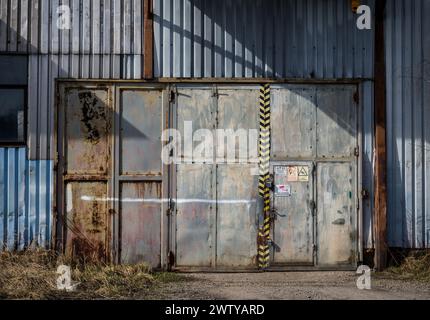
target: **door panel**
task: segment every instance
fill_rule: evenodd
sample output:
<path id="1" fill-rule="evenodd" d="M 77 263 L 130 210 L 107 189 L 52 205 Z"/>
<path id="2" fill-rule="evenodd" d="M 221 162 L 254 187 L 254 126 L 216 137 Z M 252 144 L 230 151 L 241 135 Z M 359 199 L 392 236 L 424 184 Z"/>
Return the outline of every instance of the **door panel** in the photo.
<path id="1" fill-rule="evenodd" d="M 340 265 L 344 264 L 351 265 L 355 263 L 357 234 L 356 225 L 356 181 L 355 176 L 356 168 L 354 164 L 337 162 L 339 163 L 319 163 L 317 167 L 317 212 L 318 219 L 317 224 L 318 246 L 318 265 Z"/>
<path id="2" fill-rule="evenodd" d="M 228 267 L 251 266 L 256 265 L 257 229 L 258 221 L 256 212 L 261 212 L 262 208 L 258 193 L 258 176 L 251 175 L 252 165 L 231 165 L 219 165 L 217 172 L 217 247 L 216 263 L 217 267 Z"/>
<path id="3" fill-rule="evenodd" d="M 276 213 L 274 223 L 273 238 L 275 245 L 273 264 L 297 264 L 304 265 L 313 263 L 313 189 L 312 164 L 306 163 L 282 163 L 282 165 L 273 165 L 272 170 L 274 177 L 274 191 L 272 199 L 273 207 Z"/>
<path id="4" fill-rule="evenodd" d="M 121 128 L 120 133 L 121 156 L 120 169 L 121 175 L 140 175 L 144 174 L 161 176 L 161 138 L 162 124 L 161 120 L 162 116 L 162 94 L 161 90 L 125 89 L 121 91 Z"/>
<path id="5" fill-rule="evenodd" d="M 109 104 L 109 98 L 108 89 L 102 90 L 92 90 L 72 89 L 67 92 L 65 115 L 65 150 L 67 159 L 66 166 L 66 174 L 71 175 L 107 175 L 110 156 L 110 152 L 109 137 L 111 133 L 112 116 Z"/>
<path id="6" fill-rule="evenodd" d="M 119 213 L 119 231 L 120 241 L 119 248 L 120 252 L 119 259 L 122 263 L 146 263 L 154 268 L 159 268 L 161 264 L 161 232 L 163 204 L 161 200 L 163 196 L 162 187 L 162 174 L 161 151 L 162 147 L 161 134 L 163 127 L 163 114 L 165 99 L 161 88 L 153 87 L 130 88 L 124 87 L 117 88 L 118 104 L 117 109 L 119 113 L 119 129 L 117 133 L 117 141 L 115 177 L 115 198 L 120 199 L 116 209 Z"/>
<path id="7" fill-rule="evenodd" d="M 357 107 L 353 100 L 355 89 L 350 87 L 346 87 L 334 88 L 331 87 L 317 90 L 317 154 L 318 158 L 345 158 L 354 157 L 354 150 L 357 146 Z"/>
<path id="8" fill-rule="evenodd" d="M 60 101 L 58 117 L 59 155 L 58 194 L 59 211 L 64 213 L 64 237 L 65 253 L 70 257 L 87 260 L 113 260 L 114 262 L 135 263 L 145 262 L 154 267 L 161 267 L 161 250 L 162 198 L 161 131 L 163 127 L 163 114 L 165 99 L 161 88 L 147 86 L 128 88 L 124 85 L 115 85 L 98 86 L 82 84 L 61 83 L 59 87 L 60 93 Z M 112 99 L 114 89 L 116 100 Z"/>
<path id="9" fill-rule="evenodd" d="M 110 103 L 110 92 L 108 87 L 102 88 L 68 88 L 63 91 L 63 99 L 64 103 L 61 107 L 61 122 L 64 134 L 62 142 L 64 147 L 59 150 L 63 165 L 62 170 L 62 186 L 59 190 L 64 190 L 64 226 L 66 253 L 68 257 L 85 261 L 106 261 L 110 258 L 108 240 L 110 236 L 110 226 L 108 213 L 111 207 L 108 200 L 112 184 L 110 155 L 111 156 L 112 107 Z"/>
<path id="10" fill-rule="evenodd" d="M 108 191 L 106 182 L 91 182 L 75 181 L 66 184 L 66 194 L 65 198 L 66 204 L 67 229 L 66 248 L 66 256 L 86 262 L 94 262 L 106 260 L 107 255 L 108 225 L 109 225 L 108 216 L 107 197 Z"/>
<path id="11" fill-rule="evenodd" d="M 121 184 L 121 210 L 121 262 L 130 264 L 133 263 L 140 263 L 144 262 L 154 267 L 160 267 L 161 262 L 160 258 L 161 238 L 160 234 L 161 218 L 161 183 L 155 182 L 125 182 Z"/>
<path id="12" fill-rule="evenodd" d="M 177 166 L 176 230 L 176 266 L 210 267 L 214 265 L 214 247 L 215 243 L 214 234 L 215 215 L 216 205 L 215 201 L 216 197 L 215 189 L 213 185 L 214 173 L 214 169 L 212 166 L 197 164 L 185 164 Z"/>
<path id="13" fill-rule="evenodd" d="M 307 88 L 293 87 L 292 89 L 280 88 L 275 87 L 272 91 L 272 112 L 271 119 L 272 139 L 272 157 L 275 162 L 278 159 L 309 159 L 315 157 L 316 147 L 316 132 L 315 128 L 316 122 L 315 95 L 315 88 Z"/>

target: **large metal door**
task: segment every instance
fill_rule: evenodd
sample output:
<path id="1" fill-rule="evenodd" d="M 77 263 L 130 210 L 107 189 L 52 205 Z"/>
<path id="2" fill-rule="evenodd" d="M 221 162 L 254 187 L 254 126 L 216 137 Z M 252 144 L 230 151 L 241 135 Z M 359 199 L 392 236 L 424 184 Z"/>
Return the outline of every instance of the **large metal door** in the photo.
<path id="1" fill-rule="evenodd" d="M 172 245 L 175 255 L 175 267 L 179 269 L 211 269 L 216 268 L 220 270 L 243 269 L 251 269 L 256 268 L 258 214 L 262 211 L 258 194 L 258 177 L 253 170 L 257 165 L 257 159 L 252 159 L 253 155 L 248 153 L 248 141 L 240 144 L 240 137 L 234 140 L 226 136 L 222 138 L 225 144 L 223 148 L 216 133 L 218 129 L 230 130 L 239 133 L 239 129 L 246 133 L 245 138 L 248 139 L 248 129 L 254 129 L 256 134 L 250 144 L 257 143 L 258 110 L 257 106 L 259 90 L 257 86 L 231 86 L 177 85 L 175 104 L 175 124 L 181 135 L 183 143 L 180 158 L 181 162 L 175 166 L 174 185 L 175 216 L 172 225 Z M 204 143 L 202 134 L 214 137 L 209 143 L 213 146 L 212 152 L 207 157 L 199 147 Z M 236 159 L 237 163 L 225 163 L 231 152 Z M 195 152 L 193 157 L 193 147 Z"/>
<path id="2" fill-rule="evenodd" d="M 57 238 L 64 237 L 65 252 L 68 256 L 85 260 L 110 260 L 114 262 L 129 263 L 144 262 L 153 267 L 161 267 L 162 226 L 163 220 L 161 213 L 164 205 L 162 197 L 167 197 L 167 192 L 163 191 L 162 180 L 164 168 L 161 162 L 161 133 L 164 128 L 164 104 L 167 100 L 161 86 L 133 86 L 109 84 L 96 86 L 92 85 L 64 83 L 60 85 L 60 94 L 58 120 L 58 155 L 57 194 L 58 217 L 64 228 L 57 231 Z"/>
<path id="3" fill-rule="evenodd" d="M 65 252 L 67 256 L 86 261 L 108 260 L 109 256 L 109 243 L 111 227 L 109 213 L 113 209 L 112 203 L 107 200 L 112 191 L 112 179 L 111 144 L 112 117 L 111 92 L 110 87 L 101 87 L 97 88 L 64 88 L 62 103 L 60 104 L 59 131 L 63 138 L 59 140 L 59 148 L 62 184 L 59 190 L 64 190 L 63 196 L 64 228 Z"/>

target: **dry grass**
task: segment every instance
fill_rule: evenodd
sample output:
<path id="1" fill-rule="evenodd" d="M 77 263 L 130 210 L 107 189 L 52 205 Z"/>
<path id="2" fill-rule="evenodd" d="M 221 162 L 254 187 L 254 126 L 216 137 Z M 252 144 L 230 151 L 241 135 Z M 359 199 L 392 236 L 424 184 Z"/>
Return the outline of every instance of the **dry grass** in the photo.
<path id="1" fill-rule="evenodd" d="M 178 275 L 169 275 L 152 273 L 146 265 L 140 264 L 131 266 L 127 265 L 116 266 L 99 264 L 75 265 L 65 262 L 65 259 L 50 251 L 41 250 L 32 252 L 14 253 L 0 253 L 0 299 L 151 299 L 155 297 L 155 289 L 160 282 L 168 282 L 182 280 Z M 64 263 L 72 266 L 72 281 L 80 283 L 74 292 L 67 292 L 57 289 L 56 281 L 59 276 L 56 272 L 58 266 Z"/>
<path id="2" fill-rule="evenodd" d="M 401 263 L 397 266 L 391 267 L 386 270 L 383 274 L 394 276 L 399 279 L 412 280 L 416 280 L 430 282 L 430 252 L 427 251 L 416 254 L 410 255 L 403 258 Z"/>

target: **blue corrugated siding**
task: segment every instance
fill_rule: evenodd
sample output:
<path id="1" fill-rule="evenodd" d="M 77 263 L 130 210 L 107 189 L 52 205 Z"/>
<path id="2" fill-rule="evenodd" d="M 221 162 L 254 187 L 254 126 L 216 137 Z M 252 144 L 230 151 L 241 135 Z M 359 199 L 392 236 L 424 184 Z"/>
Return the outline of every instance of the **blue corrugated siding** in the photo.
<path id="1" fill-rule="evenodd" d="M 27 161 L 26 148 L 0 148 L 0 192 L 0 247 L 7 250 L 21 250 L 34 244 L 43 247 L 49 247 L 50 243 L 52 226 L 52 176 L 53 172 L 52 161 Z"/>
<path id="2" fill-rule="evenodd" d="M 389 245 L 394 247 L 415 248 L 430 247 L 430 85 L 430 0 L 388 0 L 385 27 L 386 35 L 387 95 L 387 109 L 388 205 L 388 239 Z"/>

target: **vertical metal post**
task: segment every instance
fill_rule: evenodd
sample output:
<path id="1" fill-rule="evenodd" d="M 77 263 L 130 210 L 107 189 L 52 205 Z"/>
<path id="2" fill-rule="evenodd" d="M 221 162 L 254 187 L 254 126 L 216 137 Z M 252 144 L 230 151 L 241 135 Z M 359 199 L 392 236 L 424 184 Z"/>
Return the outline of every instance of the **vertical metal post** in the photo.
<path id="1" fill-rule="evenodd" d="M 154 75 L 153 74 L 153 13 L 152 0 L 144 0 L 143 16 L 144 18 L 143 42 L 144 46 L 143 45 L 144 50 L 143 55 L 143 79 L 152 79 Z"/>
<path id="2" fill-rule="evenodd" d="M 374 262 L 376 270 L 381 270 L 386 267 L 387 255 L 386 228 L 387 230 L 387 198 L 386 173 L 387 169 L 386 158 L 386 93 L 385 51 L 384 30 L 384 15 L 386 0 L 376 0 L 375 28 L 375 95 L 374 97 L 375 107 L 375 177 L 374 230 L 375 252 Z"/>

